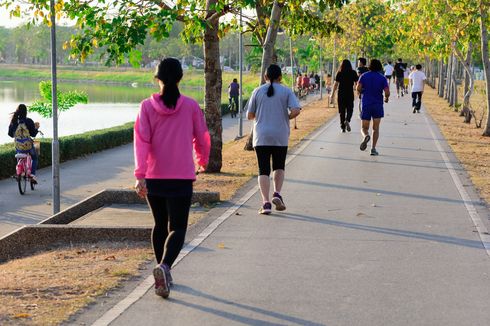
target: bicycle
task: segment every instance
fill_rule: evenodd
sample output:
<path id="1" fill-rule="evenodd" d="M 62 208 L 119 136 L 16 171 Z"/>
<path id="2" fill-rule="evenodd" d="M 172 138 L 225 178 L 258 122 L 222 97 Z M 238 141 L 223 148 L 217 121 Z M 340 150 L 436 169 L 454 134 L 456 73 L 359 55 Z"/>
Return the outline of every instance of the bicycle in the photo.
<path id="1" fill-rule="evenodd" d="M 29 182 L 31 190 L 35 190 L 35 186 L 37 183 L 31 176 L 32 163 L 32 159 L 30 153 L 16 153 L 15 158 L 17 159 L 16 170 L 16 174 L 14 177 L 16 180 L 18 185 L 18 189 L 21 195 L 23 195 L 26 193 L 27 183 Z M 40 150 L 40 142 L 33 139 L 33 143 L 39 158 Z M 40 132 L 41 136 L 43 134 Z"/>

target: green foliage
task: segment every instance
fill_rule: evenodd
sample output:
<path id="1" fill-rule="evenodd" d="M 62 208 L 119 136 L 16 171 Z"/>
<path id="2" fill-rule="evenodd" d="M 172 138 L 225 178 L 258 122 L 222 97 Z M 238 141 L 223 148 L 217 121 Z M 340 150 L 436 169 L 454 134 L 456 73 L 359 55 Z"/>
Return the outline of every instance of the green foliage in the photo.
<path id="1" fill-rule="evenodd" d="M 29 106 L 29 110 L 35 112 L 39 113 L 42 117 L 48 118 L 52 117 L 52 85 L 51 81 L 41 81 L 39 84 L 39 89 L 42 99 L 36 100 Z M 78 91 L 71 91 L 67 92 L 57 91 L 58 110 L 61 112 L 68 110 L 78 103 L 88 103 L 88 97 L 86 93 Z"/>
<path id="2" fill-rule="evenodd" d="M 60 154 L 60 162 L 64 162 L 70 160 L 89 154 L 130 143 L 133 141 L 133 122 L 121 126 L 88 132 L 76 135 L 67 136 L 59 138 Z M 11 144 L 0 145 L 0 178 L 7 178 L 15 174 L 15 167 L 16 163 L 15 156 L 15 147 Z M 39 139 L 41 143 L 41 154 L 39 160 L 39 168 L 50 166 L 52 161 L 51 150 L 51 139 Z"/>

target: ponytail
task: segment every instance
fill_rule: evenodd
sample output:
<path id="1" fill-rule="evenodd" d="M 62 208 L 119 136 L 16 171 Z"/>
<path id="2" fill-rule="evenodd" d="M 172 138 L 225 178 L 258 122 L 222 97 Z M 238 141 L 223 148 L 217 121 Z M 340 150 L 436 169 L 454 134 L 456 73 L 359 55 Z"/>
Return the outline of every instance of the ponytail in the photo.
<path id="1" fill-rule="evenodd" d="M 180 92 L 178 88 L 178 84 L 183 76 L 183 72 L 182 67 L 180 63 L 177 59 L 173 58 L 166 58 L 160 62 L 157 69 L 156 78 L 163 82 L 164 86 L 161 92 L 161 98 L 165 105 L 169 108 L 175 108 L 178 100 L 180 96 Z"/>
<path id="2" fill-rule="evenodd" d="M 282 75 L 281 69 L 278 65 L 272 64 L 268 67 L 266 74 L 266 76 L 270 82 L 269 88 L 268 88 L 267 92 L 267 96 L 270 97 L 274 95 L 274 93 L 273 82 L 279 80 L 279 79 Z"/>

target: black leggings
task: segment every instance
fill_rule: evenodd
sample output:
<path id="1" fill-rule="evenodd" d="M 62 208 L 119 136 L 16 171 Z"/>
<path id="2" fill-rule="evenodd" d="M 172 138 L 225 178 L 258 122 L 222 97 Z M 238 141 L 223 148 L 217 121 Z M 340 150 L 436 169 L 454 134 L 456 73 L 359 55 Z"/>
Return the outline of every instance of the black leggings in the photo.
<path id="1" fill-rule="evenodd" d="M 155 225 L 152 231 L 152 243 L 157 263 L 163 263 L 171 267 L 179 254 L 184 244 L 188 221 L 189 212 L 191 203 L 191 197 L 179 197 L 173 198 L 148 195 L 147 199 L 155 221 Z"/>
<path id="2" fill-rule="evenodd" d="M 265 175 L 269 176 L 271 171 L 270 161 L 272 156 L 272 167 L 273 171 L 280 169 L 285 170 L 285 163 L 287 152 L 288 146 L 255 146 L 255 150 L 258 162 L 259 170 L 259 175 Z"/>
<path id="3" fill-rule="evenodd" d="M 354 102 L 354 98 L 346 97 L 346 98 L 339 96 L 338 99 L 338 109 L 340 117 L 341 128 L 344 129 L 345 127 L 345 122 L 347 121 L 350 123 L 353 113 Z"/>

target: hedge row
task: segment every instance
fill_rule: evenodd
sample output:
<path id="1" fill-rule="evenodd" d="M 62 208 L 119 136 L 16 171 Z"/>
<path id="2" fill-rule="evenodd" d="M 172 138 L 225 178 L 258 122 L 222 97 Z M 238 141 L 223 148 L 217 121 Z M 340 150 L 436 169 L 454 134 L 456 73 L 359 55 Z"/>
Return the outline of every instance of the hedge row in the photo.
<path id="1" fill-rule="evenodd" d="M 112 148 L 129 143 L 133 142 L 133 127 L 134 123 L 130 122 L 121 126 L 98 130 L 75 135 L 60 137 L 59 141 L 60 151 L 60 162 L 64 162 L 70 160 L 78 158 L 85 155 Z M 15 156 L 15 149 L 13 143 L 0 145 L 0 179 L 7 178 L 15 174 L 15 167 L 16 163 Z M 52 162 L 51 149 L 51 139 L 39 139 L 41 142 L 41 153 L 39 161 L 39 168 L 50 166 Z M 229 114 L 229 104 L 221 104 L 221 115 Z M 244 100 L 244 109 L 247 100 Z"/>
<path id="2" fill-rule="evenodd" d="M 130 122 L 120 126 L 100 130 L 92 131 L 76 135 L 67 136 L 59 138 L 60 154 L 60 162 L 64 162 L 70 160 L 92 153 L 115 147 L 132 142 L 133 138 L 133 127 L 134 123 Z M 15 149 L 13 143 L 10 144 L 0 145 L 0 178 L 7 178 L 15 174 L 15 167 L 16 163 L 15 156 Z M 39 163 L 39 168 L 50 166 L 52 161 L 51 150 L 51 139 L 39 139 L 41 142 L 41 153 Z"/>

